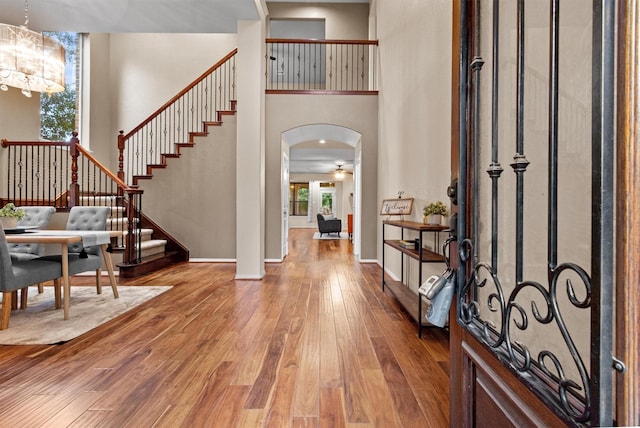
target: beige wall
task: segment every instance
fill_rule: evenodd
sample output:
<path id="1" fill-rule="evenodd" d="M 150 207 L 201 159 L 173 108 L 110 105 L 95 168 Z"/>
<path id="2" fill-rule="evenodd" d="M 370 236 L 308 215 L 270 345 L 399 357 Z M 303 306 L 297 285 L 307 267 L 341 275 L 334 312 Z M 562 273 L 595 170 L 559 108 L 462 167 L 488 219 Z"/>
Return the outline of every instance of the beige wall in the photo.
<path id="1" fill-rule="evenodd" d="M 267 2 L 269 13 L 268 19 L 325 19 L 325 39 L 332 39 L 364 40 L 368 39 L 368 18 L 369 4 L 351 4 L 329 3 L 319 4 Z"/>
<path id="2" fill-rule="evenodd" d="M 81 143 L 91 149 L 95 157 L 103 162 L 113 171 L 117 171 L 117 134 L 113 134 L 111 111 L 111 98 L 110 65 L 110 35 L 105 33 L 89 34 L 85 39 L 85 50 L 86 62 L 83 76 L 84 86 L 89 90 L 82 94 L 84 105 L 84 113 L 82 118 Z"/>
<path id="3" fill-rule="evenodd" d="M 19 89 L 10 87 L 8 91 L 0 91 L 0 139 L 6 139 L 12 141 L 38 141 L 40 136 L 40 118 L 39 114 L 40 104 L 40 99 L 37 92 L 34 92 L 32 97 L 28 98 L 23 95 Z M 0 197 L 6 197 L 7 190 L 5 185 L 7 172 L 5 165 L 7 165 L 8 149 L 0 148 L 0 188 Z"/>
<path id="4" fill-rule="evenodd" d="M 111 127 L 109 134 L 104 140 L 108 140 L 115 148 L 118 130 L 122 129 L 127 132 L 137 125 L 229 52 L 237 46 L 237 35 L 219 34 L 111 34 L 109 44 L 109 76 L 101 75 L 109 78 L 105 83 L 110 87 Z M 112 166 L 117 160 L 117 150 L 110 150 Z M 94 81 L 94 85 L 103 83 Z"/>
<path id="5" fill-rule="evenodd" d="M 153 170 L 153 180 L 142 180 L 140 187 L 144 192 L 143 199 L 143 211 L 151 218 L 190 250 L 190 258 L 211 259 L 236 259 L 236 120 L 235 116 L 225 116 L 222 127 L 209 127 L 209 136 L 195 138 L 195 147 L 182 149 L 180 158 L 168 159 L 168 168 Z"/>
<path id="6" fill-rule="evenodd" d="M 404 191 L 404 197 L 415 197 L 413 215 L 407 219 L 422 222 L 422 206 L 439 199 L 449 206 L 446 190 L 450 180 L 450 134 L 451 72 L 450 68 L 451 48 L 451 2 L 447 0 L 428 0 L 404 2 L 393 0 L 376 0 L 372 7 L 372 15 L 380 42 L 379 51 L 379 88 L 380 92 L 379 137 L 378 200 L 397 197 L 398 191 Z M 386 250 L 386 264 L 394 275 L 400 277 L 400 258 L 390 250 Z M 425 276 L 444 270 L 443 264 L 425 264 Z M 381 260 L 381 217 L 377 216 L 378 260 Z M 417 285 L 417 278 L 410 281 L 413 286 Z M 417 269 L 410 268 L 409 273 L 413 274 Z"/>
<path id="7" fill-rule="evenodd" d="M 281 218 L 281 140 L 283 132 L 299 126 L 314 124 L 330 124 L 346 127 L 362 134 L 362 235 L 360 259 L 376 259 L 377 199 L 378 133 L 377 121 L 378 109 L 378 97 L 367 95 L 358 96 L 338 95 L 278 95 L 266 96 L 266 259 L 279 259 L 281 251 L 281 235 L 282 231 Z"/>

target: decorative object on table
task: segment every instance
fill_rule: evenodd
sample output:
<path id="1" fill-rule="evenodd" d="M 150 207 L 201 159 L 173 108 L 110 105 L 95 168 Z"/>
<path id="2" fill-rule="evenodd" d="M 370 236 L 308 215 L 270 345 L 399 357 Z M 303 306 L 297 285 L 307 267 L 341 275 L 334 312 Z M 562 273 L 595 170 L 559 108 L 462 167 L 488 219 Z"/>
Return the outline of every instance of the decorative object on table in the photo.
<path id="1" fill-rule="evenodd" d="M 387 199 L 383 200 L 381 209 L 380 214 L 389 216 L 394 215 L 410 215 L 412 212 L 414 198 L 398 198 L 396 199 Z"/>
<path id="2" fill-rule="evenodd" d="M 25 215 L 25 211 L 16 207 L 13 203 L 8 203 L 0 209 L 0 222 L 4 229 L 16 229 L 18 221 L 22 219 Z"/>
<path id="3" fill-rule="evenodd" d="M 409 249 L 413 249 L 418 250 L 419 246 L 419 240 L 417 239 L 413 239 L 411 240 L 402 240 L 398 241 L 398 245 L 403 248 Z"/>
<path id="4" fill-rule="evenodd" d="M 423 208 L 423 220 L 424 224 L 435 225 L 440 225 L 442 221 L 442 217 L 447 215 L 448 210 L 444 203 L 440 201 L 430 203 Z"/>

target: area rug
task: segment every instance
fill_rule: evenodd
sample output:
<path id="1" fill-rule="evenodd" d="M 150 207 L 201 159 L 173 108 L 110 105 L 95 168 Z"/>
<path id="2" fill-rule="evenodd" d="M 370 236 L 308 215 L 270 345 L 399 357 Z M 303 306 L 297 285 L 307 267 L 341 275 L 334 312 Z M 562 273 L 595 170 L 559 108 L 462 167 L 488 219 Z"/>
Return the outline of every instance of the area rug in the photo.
<path id="1" fill-rule="evenodd" d="M 70 313 L 69 320 L 63 320 L 63 309 L 55 310 L 53 287 L 45 287 L 43 294 L 38 294 L 36 287 L 29 287 L 29 297 L 26 310 L 13 310 L 10 317 L 8 330 L 0 330 L 0 345 L 29 345 L 58 344 L 72 339 L 116 317 L 172 288 L 171 286 L 118 286 L 119 298 L 114 300 L 111 287 L 103 285 L 102 295 L 98 295 L 94 286 L 71 286 Z"/>
<path id="2" fill-rule="evenodd" d="M 338 237 L 338 234 L 334 233 L 329 234 L 325 233 L 324 233 L 321 238 L 319 232 L 315 232 L 313 236 L 313 239 L 321 239 L 325 240 L 326 239 L 331 240 L 344 239 L 348 239 L 348 233 L 342 231 Z"/>

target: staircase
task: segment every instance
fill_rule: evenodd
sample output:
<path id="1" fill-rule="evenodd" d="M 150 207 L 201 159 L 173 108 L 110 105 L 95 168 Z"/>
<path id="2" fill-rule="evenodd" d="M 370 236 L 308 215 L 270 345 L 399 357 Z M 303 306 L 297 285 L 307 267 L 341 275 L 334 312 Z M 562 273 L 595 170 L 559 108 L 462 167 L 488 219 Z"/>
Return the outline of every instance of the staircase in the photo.
<path id="1" fill-rule="evenodd" d="M 125 248 L 126 237 L 128 234 L 128 220 L 124 207 L 117 204 L 118 199 L 117 195 L 104 195 L 100 196 L 81 196 L 79 201 L 82 206 L 105 206 L 110 207 L 111 211 L 107 221 L 107 230 L 122 230 L 122 237 L 118 238 L 115 244 L 114 250 L 121 251 Z M 151 228 L 134 229 L 134 234 L 140 234 L 140 239 L 135 239 L 136 247 L 140 247 L 140 258 L 147 259 L 153 256 L 164 255 L 167 243 L 167 239 L 155 239 L 153 236 L 155 231 Z"/>
<path id="2" fill-rule="evenodd" d="M 6 194 L 0 201 L 23 205 L 52 206 L 61 211 L 67 211 L 74 206 L 108 206 L 111 210 L 107 228 L 123 233 L 114 246 L 115 253 L 122 252 L 122 263 L 117 264 L 121 277 L 132 278 L 171 264 L 189 260 L 189 250 L 143 212 L 143 190 L 139 188 L 138 181 L 152 178 L 154 169 L 167 167 L 167 159 L 181 157 L 180 151 L 193 146 L 196 138 L 208 135 L 210 127 L 221 129 L 223 115 L 235 115 L 235 56 L 238 51 L 234 49 L 222 59 L 139 125 L 127 134 L 121 131 L 118 140 L 119 163 L 117 173 L 112 172 L 81 145 L 76 131 L 69 142 L 13 141 L 1 140 L 0 170 L 7 171 Z M 155 195 L 161 206 L 157 211 L 161 213 L 170 201 L 163 198 L 162 189 Z M 176 224 L 174 219 L 165 224 Z M 190 183 L 183 187 L 189 189 Z"/>

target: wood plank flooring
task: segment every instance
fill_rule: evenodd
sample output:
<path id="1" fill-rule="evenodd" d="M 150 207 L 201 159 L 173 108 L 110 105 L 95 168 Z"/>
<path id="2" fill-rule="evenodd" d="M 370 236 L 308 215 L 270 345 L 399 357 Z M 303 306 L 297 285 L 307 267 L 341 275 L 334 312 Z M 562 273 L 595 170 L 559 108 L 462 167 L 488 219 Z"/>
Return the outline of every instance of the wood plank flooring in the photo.
<path id="1" fill-rule="evenodd" d="M 312 240 L 313 229 L 299 229 L 290 231 L 290 253 L 283 263 L 267 263 L 265 277 L 259 281 L 234 281 L 235 264 L 187 263 L 135 279 L 120 279 L 120 285 L 173 285 L 172 290 L 72 341 L 54 346 L 0 346 L 0 427 L 316 427 L 449 427 L 448 336 L 441 329 L 424 329 L 422 340 L 417 337 L 415 324 L 389 293 L 380 292 L 381 268 L 376 264 L 359 264 L 350 253 L 352 244 L 346 240 Z M 73 284 L 91 284 L 92 278 L 75 278 Z"/>

